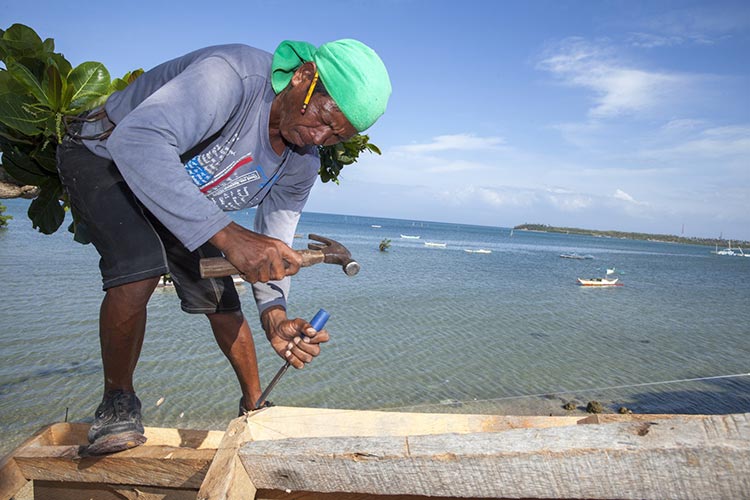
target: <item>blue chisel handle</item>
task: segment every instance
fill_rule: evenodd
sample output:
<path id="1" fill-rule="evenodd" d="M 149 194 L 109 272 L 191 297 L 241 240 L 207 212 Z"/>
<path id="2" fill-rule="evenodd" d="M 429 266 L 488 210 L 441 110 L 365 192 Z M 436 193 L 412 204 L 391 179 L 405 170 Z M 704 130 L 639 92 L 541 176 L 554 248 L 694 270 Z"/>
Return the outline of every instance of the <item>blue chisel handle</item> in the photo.
<path id="1" fill-rule="evenodd" d="M 311 326 L 317 331 L 319 331 L 323 329 L 330 316 L 328 312 L 321 308 L 315 315 L 310 322 Z"/>
<path id="2" fill-rule="evenodd" d="M 254 409 L 261 408 L 266 401 L 266 399 L 271 391 L 275 386 L 291 364 L 288 360 L 279 370 L 262 394 L 256 403 Z M 321 308 L 315 315 L 309 324 L 317 331 L 321 331 L 330 317 L 328 312 Z"/>

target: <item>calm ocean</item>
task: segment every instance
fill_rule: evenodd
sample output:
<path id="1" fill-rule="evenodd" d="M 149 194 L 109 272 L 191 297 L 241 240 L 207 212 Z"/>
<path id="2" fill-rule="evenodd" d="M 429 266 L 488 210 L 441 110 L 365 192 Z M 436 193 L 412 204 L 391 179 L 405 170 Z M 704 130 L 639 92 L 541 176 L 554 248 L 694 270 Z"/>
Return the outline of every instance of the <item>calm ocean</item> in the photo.
<path id="1" fill-rule="evenodd" d="M 356 277 L 347 277 L 336 266 L 320 265 L 302 270 L 294 279 L 289 315 L 311 318 L 320 307 L 329 310 L 332 340 L 315 362 L 302 371 L 289 370 L 270 397 L 278 405 L 357 409 L 555 415 L 567 414 L 561 405 L 572 400 L 582 412 L 589 400 L 598 400 L 613 412 L 623 405 L 637 413 L 750 413 L 750 258 L 715 256 L 709 247 L 516 231 L 505 228 L 309 213 L 305 213 L 298 228 L 299 234 L 317 233 L 343 242 L 363 267 Z M 16 217 L 0 232 L 1 282 L 0 325 L 0 453 L 6 453 L 37 428 L 57 420 L 88 421 L 102 395 L 97 326 L 98 309 L 102 296 L 95 249 L 75 243 L 65 230 L 49 237 L 33 231 L 26 216 L 27 200 L 4 200 L 8 214 Z M 232 371 L 215 344 L 206 317 L 183 314 L 174 290 L 158 289 L 150 303 L 148 332 L 135 378 L 147 426 L 223 429 L 236 414 L 239 390 Z M 255 336 L 264 386 L 284 362 L 272 352 L 258 324 L 250 287 L 240 292 Z M 577 286 L 576 277 L 603 276 L 607 268 L 615 268 L 623 287 L 594 289 Z M 562 259 L 559 254 L 572 252 L 594 256 L 588 260 Z M 233 215 L 240 224 L 251 225 L 251 211 Z M 392 240 L 390 250 L 380 253 L 377 245 L 385 238 Z M 464 249 L 491 249 L 489 254 L 466 253 Z M 446 243 L 444 248 L 426 247 L 424 242 Z M 308 240 L 299 238 L 294 247 L 303 248 Z"/>

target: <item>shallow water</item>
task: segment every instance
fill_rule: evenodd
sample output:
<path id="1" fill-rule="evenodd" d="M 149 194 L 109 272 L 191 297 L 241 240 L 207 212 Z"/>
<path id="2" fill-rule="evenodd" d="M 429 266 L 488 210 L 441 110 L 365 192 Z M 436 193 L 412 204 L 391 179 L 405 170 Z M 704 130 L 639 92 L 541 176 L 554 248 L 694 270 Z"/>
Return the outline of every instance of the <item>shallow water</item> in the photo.
<path id="1" fill-rule="evenodd" d="M 531 232 L 452 224 L 309 213 L 304 214 L 297 233 L 317 233 L 343 242 L 362 266 L 361 273 L 351 279 L 334 266 L 320 265 L 304 269 L 295 277 L 289 314 L 309 318 L 322 306 L 332 314 L 327 327 L 333 338 L 319 358 L 304 371 L 289 370 L 270 397 L 278 405 L 362 409 L 523 414 L 566 414 L 561 405 L 570 400 L 581 408 L 595 398 L 613 411 L 623 405 L 638 413 L 750 413 L 750 258 L 715 256 L 709 247 Z M 6 200 L 7 213 L 15 217 L 0 235 L 2 302 L 0 306 L 0 429 L 4 435 L 3 454 L 40 426 L 55 421 L 89 419 L 100 397 L 102 375 L 98 349 L 97 314 L 102 296 L 95 249 L 75 243 L 65 230 L 47 237 L 32 230 L 25 214 L 28 200 Z M 236 414 L 239 390 L 231 369 L 214 342 L 206 318 L 183 313 L 173 289 L 159 289 L 150 302 L 148 332 L 135 378 L 147 425 L 223 429 Z M 263 382 L 267 383 L 283 363 L 270 349 L 259 326 L 249 287 L 241 292 L 256 340 Z M 576 277 L 600 276 L 614 266 L 623 287 L 595 289 L 577 286 Z M 560 259 L 559 254 L 573 252 L 595 256 L 590 260 Z M 234 214 L 237 221 L 249 226 L 251 211 Z M 740 374 L 726 378 L 656 384 L 661 382 Z M 392 239 L 388 252 L 377 251 L 382 239 Z M 469 254 L 464 249 L 490 248 L 491 254 Z M 424 241 L 447 243 L 445 248 L 425 247 Z M 419 240 L 400 238 L 400 234 L 421 236 Z M 307 239 L 299 238 L 294 247 L 303 248 Z"/>

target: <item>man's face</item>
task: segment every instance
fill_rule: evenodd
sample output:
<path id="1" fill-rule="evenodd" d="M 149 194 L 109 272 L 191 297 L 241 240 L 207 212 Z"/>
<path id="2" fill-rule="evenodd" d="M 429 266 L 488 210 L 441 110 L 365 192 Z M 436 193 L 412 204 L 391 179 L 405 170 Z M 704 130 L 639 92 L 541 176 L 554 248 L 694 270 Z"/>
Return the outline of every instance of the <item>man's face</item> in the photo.
<path id="1" fill-rule="evenodd" d="M 282 112 L 279 130 L 284 140 L 289 143 L 298 146 L 307 146 L 311 145 L 324 146 L 333 145 L 347 140 L 356 134 L 356 130 L 338 108 L 332 98 L 325 94 L 314 92 L 304 114 L 301 113 L 302 99 L 292 99 L 294 104 Z M 299 90 L 296 94 L 304 96 L 310 85 L 300 85 L 294 89 Z"/>

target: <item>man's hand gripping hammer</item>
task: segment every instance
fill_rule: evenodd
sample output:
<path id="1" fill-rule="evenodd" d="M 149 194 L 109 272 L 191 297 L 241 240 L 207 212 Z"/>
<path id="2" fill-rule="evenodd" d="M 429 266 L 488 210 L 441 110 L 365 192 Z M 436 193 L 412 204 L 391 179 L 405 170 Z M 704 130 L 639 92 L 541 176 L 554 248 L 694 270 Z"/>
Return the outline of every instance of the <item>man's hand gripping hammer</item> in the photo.
<path id="1" fill-rule="evenodd" d="M 302 258 L 302 267 L 308 267 L 314 264 L 324 263 L 341 265 L 345 275 L 354 276 L 360 271 L 360 265 L 352 259 L 349 250 L 337 241 L 314 234 L 308 234 L 309 238 L 321 243 L 309 243 L 307 249 L 297 251 Z M 202 278 L 211 278 L 229 276 L 240 272 L 229 261 L 220 257 L 200 259 L 200 274 Z"/>

